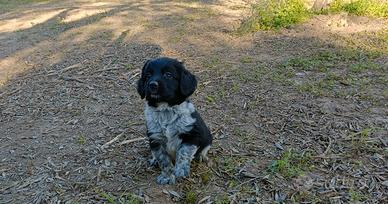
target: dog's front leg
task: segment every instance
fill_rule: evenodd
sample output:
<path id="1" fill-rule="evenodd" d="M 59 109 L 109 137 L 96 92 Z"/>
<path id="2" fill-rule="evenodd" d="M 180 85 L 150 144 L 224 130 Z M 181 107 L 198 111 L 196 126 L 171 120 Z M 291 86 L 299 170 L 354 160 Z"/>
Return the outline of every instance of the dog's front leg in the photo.
<path id="1" fill-rule="evenodd" d="M 178 150 L 176 154 L 176 164 L 175 168 L 174 173 L 177 178 L 180 177 L 188 177 L 190 173 L 190 165 L 198 148 L 196 145 L 186 144 L 182 144 Z"/>
<path id="2" fill-rule="evenodd" d="M 153 157 L 155 158 L 161 169 L 161 173 L 157 178 L 157 183 L 164 185 L 165 184 L 174 184 L 175 182 L 175 176 L 173 172 L 174 167 L 171 159 L 166 150 L 165 145 L 159 136 L 154 135 L 150 137 L 150 145 Z"/>

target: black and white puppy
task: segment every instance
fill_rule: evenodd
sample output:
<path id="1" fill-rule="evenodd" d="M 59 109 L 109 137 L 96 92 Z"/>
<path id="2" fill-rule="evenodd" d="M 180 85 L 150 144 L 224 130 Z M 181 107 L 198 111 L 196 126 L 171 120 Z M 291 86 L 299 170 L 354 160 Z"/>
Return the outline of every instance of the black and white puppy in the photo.
<path id="1" fill-rule="evenodd" d="M 145 114 L 147 130 L 147 134 L 153 158 L 150 160 L 150 164 L 154 165 L 158 164 L 161 169 L 161 173 L 157 178 L 158 184 L 174 184 L 177 178 L 182 177 L 188 177 L 190 173 L 190 163 L 194 158 L 203 161 L 207 160 L 207 154 L 212 142 L 212 136 L 208 128 L 193 105 L 187 98 L 193 94 L 197 86 L 197 81 L 194 75 L 187 71 L 182 63 L 174 59 L 164 57 L 146 61 L 142 70 L 141 77 L 138 82 L 137 90 L 142 99 L 146 98 Z"/>

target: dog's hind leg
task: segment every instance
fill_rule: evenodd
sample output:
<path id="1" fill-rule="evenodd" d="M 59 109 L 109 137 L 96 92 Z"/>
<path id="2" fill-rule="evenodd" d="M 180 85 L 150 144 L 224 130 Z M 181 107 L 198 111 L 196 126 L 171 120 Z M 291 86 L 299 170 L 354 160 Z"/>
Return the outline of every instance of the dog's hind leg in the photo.
<path id="1" fill-rule="evenodd" d="M 190 173 L 190 165 L 198 148 L 196 145 L 184 144 L 182 144 L 178 150 L 176 154 L 176 162 L 175 169 L 174 173 L 176 177 L 188 177 Z"/>

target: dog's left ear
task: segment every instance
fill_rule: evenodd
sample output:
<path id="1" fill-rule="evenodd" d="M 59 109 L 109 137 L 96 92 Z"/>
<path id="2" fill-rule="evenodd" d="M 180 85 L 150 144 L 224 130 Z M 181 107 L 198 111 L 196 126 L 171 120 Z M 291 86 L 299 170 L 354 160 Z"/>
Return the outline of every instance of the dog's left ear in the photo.
<path id="1" fill-rule="evenodd" d="M 141 72 L 141 77 L 138 81 L 137 85 L 137 89 L 138 93 L 141 97 L 142 100 L 145 96 L 145 78 L 144 74 L 145 74 L 144 72 L 148 65 L 150 61 L 151 60 L 147 60 L 144 65 Z"/>
<path id="2" fill-rule="evenodd" d="M 193 94 L 196 89 L 197 85 L 197 82 L 196 77 L 187 70 L 184 68 L 183 63 L 180 63 L 181 68 L 182 67 L 181 71 L 182 69 L 180 80 L 180 90 L 183 96 L 188 97 Z"/>

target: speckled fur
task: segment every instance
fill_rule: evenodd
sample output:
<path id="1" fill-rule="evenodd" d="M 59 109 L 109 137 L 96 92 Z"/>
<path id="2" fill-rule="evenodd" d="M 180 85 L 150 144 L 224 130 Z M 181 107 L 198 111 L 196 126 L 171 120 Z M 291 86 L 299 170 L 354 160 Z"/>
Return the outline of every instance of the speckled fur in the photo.
<path id="1" fill-rule="evenodd" d="M 146 99 L 145 114 L 147 129 L 147 135 L 149 138 L 150 146 L 153 157 L 150 161 L 151 166 L 158 164 L 161 169 L 161 173 L 157 178 L 158 184 L 174 184 L 179 177 L 187 177 L 190 173 L 190 163 L 194 158 L 201 161 L 207 159 L 206 154 L 212 143 L 212 136 L 210 131 L 203 120 L 200 115 L 195 109 L 192 103 L 188 101 L 188 97 L 195 91 L 197 84 L 196 77 L 187 70 L 182 63 L 174 59 L 164 57 L 146 61 L 142 71 L 141 78 L 139 79 L 137 89 L 140 96 Z"/>

